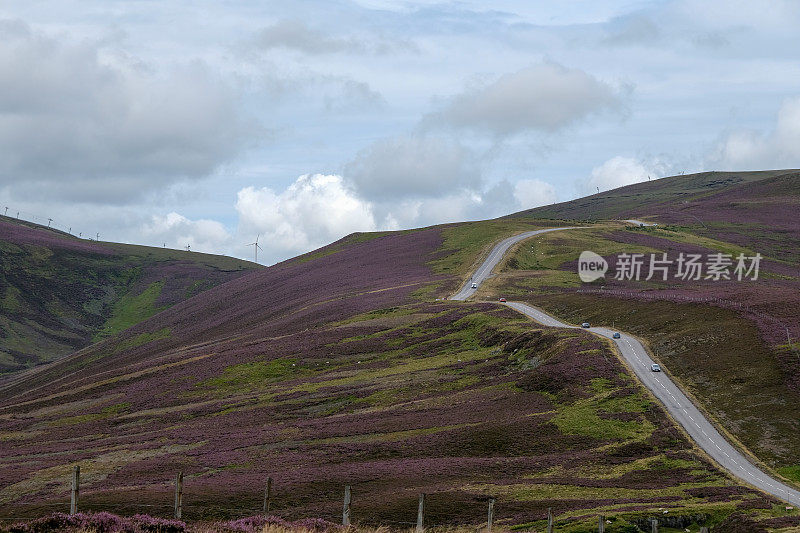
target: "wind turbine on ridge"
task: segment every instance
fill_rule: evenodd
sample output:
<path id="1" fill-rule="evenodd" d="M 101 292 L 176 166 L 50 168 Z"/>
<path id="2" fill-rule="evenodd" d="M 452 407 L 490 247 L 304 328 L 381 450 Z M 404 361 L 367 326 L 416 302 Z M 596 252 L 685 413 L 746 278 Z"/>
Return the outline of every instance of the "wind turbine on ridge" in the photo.
<path id="1" fill-rule="evenodd" d="M 260 239 L 260 234 L 258 234 L 256 239 L 254 243 L 250 243 L 246 245 L 249 246 L 254 246 L 255 258 L 255 263 L 258 263 L 258 251 L 261 247 L 258 243 L 259 237 Z"/>

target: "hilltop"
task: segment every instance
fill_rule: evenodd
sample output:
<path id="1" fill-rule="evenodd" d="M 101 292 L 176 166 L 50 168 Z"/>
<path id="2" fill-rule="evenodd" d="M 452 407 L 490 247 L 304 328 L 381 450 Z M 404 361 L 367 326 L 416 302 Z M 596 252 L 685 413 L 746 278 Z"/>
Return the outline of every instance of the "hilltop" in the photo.
<path id="1" fill-rule="evenodd" d="M 0 375 L 55 360 L 126 329 L 177 303 L 212 287 L 240 276 L 258 267 L 252 263 L 227 257 L 142 246 L 90 241 L 32 223 L 0 216 L 0 353 Z"/>
<path id="2" fill-rule="evenodd" d="M 766 462 L 777 469 L 791 468 L 794 422 L 725 402 L 724 387 L 756 394 L 765 381 L 750 385 L 728 367 L 752 360 L 770 385 L 758 398 L 776 409 L 774 394 L 792 394 L 793 368 L 781 366 L 783 349 L 752 316 L 711 303 L 655 302 L 675 308 L 653 308 L 650 300 L 580 292 L 573 261 L 588 242 L 606 257 L 620 249 L 738 249 L 733 242 L 715 240 L 683 227 L 631 228 L 590 216 L 570 216 L 587 221 L 584 229 L 552 233 L 521 244 L 477 301 L 463 303 L 440 300 L 454 292 L 498 239 L 524 230 L 576 224 L 545 217 L 567 216 L 556 212 L 395 232 L 355 234 L 312 253 L 222 283 L 55 362 L 20 374 L 0 389 L 0 504 L 18 514 L 38 515 L 65 499 L 71 464 L 82 464 L 84 508 L 169 516 L 174 473 L 184 471 L 186 518 L 246 516 L 259 510 L 266 477 L 275 479 L 273 511 L 287 518 L 338 516 L 343 485 L 354 486 L 353 518 L 358 522 L 392 524 L 413 520 L 418 493 L 427 493 L 430 525 L 485 521 L 485 499 L 496 496 L 499 523 L 541 529 L 549 506 L 564 530 L 587 530 L 600 512 L 615 518 L 612 530 L 629 531 L 649 515 L 667 509 L 677 524 L 716 523 L 734 512 L 755 512 L 759 519 L 776 519 L 786 514 L 777 501 L 740 484 L 711 464 L 677 427 L 604 342 L 582 330 L 562 330 L 539 326 L 493 301 L 502 294 L 528 300 L 579 323 L 585 316 L 597 323 L 615 322 L 647 339 L 677 377 Z M 787 260 L 770 255 L 765 282 L 773 309 L 780 294 L 773 284 L 794 283 Z M 654 284 L 638 287 L 630 282 L 616 290 L 673 292 Z M 701 349 L 704 367 L 679 363 Z M 747 343 L 745 352 L 736 350 L 732 331 Z M 792 403 L 786 402 L 778 416 L 792 416 Z M 702 284 L 681 289 L 691 291 L 718 289 Z M 719 358 L 722 347 L 735 358 Z M 737 182 L 714 193 L 736 190 Z"/>
<path id="3" fill-rule="evenodd" d="M 599 220 L 642 218 L 655 222 L 689 228 L 693 233 L 745 246 L 757 242 L 761 252 L 774 258 L 796 264 L 800 263 L 800 232 L 797 214 L 800 210 L 800 171 L 791 169 L 753 172 L 709 172 L 668 177 L 627 186 L 562 203 L 522 211 L 508 216 L 512 218 Z"/>

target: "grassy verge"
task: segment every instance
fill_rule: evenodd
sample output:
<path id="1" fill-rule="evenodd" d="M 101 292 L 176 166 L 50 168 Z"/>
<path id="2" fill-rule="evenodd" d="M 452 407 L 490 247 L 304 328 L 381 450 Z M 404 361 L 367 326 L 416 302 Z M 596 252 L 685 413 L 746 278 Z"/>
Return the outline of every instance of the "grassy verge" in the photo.
<path id="1" fill-rule="evenodd" d="M 462 278 L 472 271 L 471 267 L 476 264 L 491 247 L 504 238 L 521 232 L 550 227 L 565 225 L 564 221 L 538 220 L 534 222 L 525 220 L 496 220 L 458 224 L 443 228 L 442 233 L 444 240 L 442 247 L 441 257 L 431 262 L 431 266 L 436 273 L 443 274 L 452 274 Z"/>

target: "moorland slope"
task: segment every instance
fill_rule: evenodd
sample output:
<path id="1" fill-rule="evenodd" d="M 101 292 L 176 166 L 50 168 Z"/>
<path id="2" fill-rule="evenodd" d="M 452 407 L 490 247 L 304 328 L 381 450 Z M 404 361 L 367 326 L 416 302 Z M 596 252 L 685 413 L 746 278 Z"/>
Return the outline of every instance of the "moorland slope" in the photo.
<path id="1" fill-rule="evenodd" d="M 387 234 L 359 234 L 302 257 L 233 280 L 180 303 L 123 332 L 47 366 L 25 372 L 0 390 L 0 504 L 18 514 L 37 514 L 65 504 L 71 465 L 81 464 L 83 508 L 170 515 L 172 480 L 178 470 L 185 472 L 184 516 L 190 519 L 251 514 L 259 510 L 266 477 L 275 479 L 272 511 L 287 517 L 336 517 L 341 511 L 340 494 L 345 483 L 354 486 L 353 520 L 401 526 L 414 517 L 418 493 L 428 493 L 428 525 L 481 522 L 486 497 L 496 497 L 499 522 L 539 528 L 551 507 L 561 528 L 589 527 L 598 512 L 613 516 L 620 529 L 668 508 L 678 523 L 716 522 L 740 508 L 758 508 L 761 515 L 776 518 L 782 513 L 774 500 L 740 485 L 712 465 L 672 423 L 655 400 L 632 378 L 608 345 L 585 332 L 538 327 L 519 314 L 493 303 L 464 303 L 436 300 L 435 295 L 452 293 L 497 237 L 550 224 L 520 220 L 453 225 Z"/>
<path id="2" fill-rule="evenodd" d="M 800 217 L 800 173 L 792 170 L 755 173 L 709 173 L 669 178 L 630 186 L 587 198 L 516 214 L 514 219 L 543 216 L 568 216 L 593 223 L 590 228 L 539 236 L 518 247 L 483 297 L 503 295 L 527 301 L 573 323 L 588 320 L 595 324 L 621 328 L 645 339 L 656 358 L 718 423 L 728 436 L 785 479 L 800 483 L 800 356 L 800 321 L 797 317 L 800 291 Z M 650 255 L 675 261 L 681 253 L 706 258 L 716 253 L 751 256 L 762 254 L 758 279 L 709 279 L 675 278 L 677 264 L 673 264 L 667 281 L 658 274 L 647 280 Z M 578 255 L 584 250 L 597 251 L 612 267 L 607 277 L 585 285 L 576 276 Z M 642 253 L 645 260 L 640 280 L 616 278 L 618 254 Z M 601 221 L 599 217 L 610 219 L 640 218 L 659 223 L 655 227 L 638 227 Z"/>
<path id="3" fill-rule="evenodd" d="M 232 258 L 157 248 L 84 240 L 60 231 L 6 217 L 0 217 L 0 376 L 57 359 L 121 331 L 181 301 L 207 289 L 235 278 L 255 268 L 256 264 Z"/>
<path id="4" fill-rule="evenodd" d="M 800 170 L 780 170 L 745 172 L 707 172 L 696 174 L 673 176 L 627 186 L 566 202 L 532 209 L 513 214 L 508 218 L 532 218 L 590 220 L 600 220 L 640 218 L 690 229 L 695 234 L 745 246 L 758 243 L 758 251 L 772 258 L 798 264 L 800 260 L 800 232 L 797 214 L 800 210 Z"/>

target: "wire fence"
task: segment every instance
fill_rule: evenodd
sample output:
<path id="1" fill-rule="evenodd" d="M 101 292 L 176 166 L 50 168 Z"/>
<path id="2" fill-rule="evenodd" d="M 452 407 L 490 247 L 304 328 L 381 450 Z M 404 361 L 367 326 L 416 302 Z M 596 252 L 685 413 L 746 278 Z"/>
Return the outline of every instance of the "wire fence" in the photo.
<path id="1" fill-rule="evenodd" d="M 184 501 L 185 496 L 193 497 L 191 493 L 183 493 L 176 483 L 175 505 L 172 501 L 172 493 L 163 492 L 164 502 L 156 504 L 137 502 L 113 503 L 106 501 L 84 501 L 84 496 L 80 496 L 80 504 L 72 504 L 68 496 L 59 502 L 31 502 L 21 505 L 26 508 L 18 514 L 3 512 L 0 516 L 0 522 L 10 523 L 27 521 L 56 512 L 71 514 L 75 512 L 111 512 L 125 517 L 141 513 L 160 518 L 202 521 L 225 521 L 257 516 L 276 516 L 289 521 L 321 518 L 334 523 L 343 522 L 342 507 L 343 501 L 329 490 L 318 496 L 306 495 L 313 503 L 310 508 L 321 510 L 312 516 L 304 516 L 298 501 L 290 494 L 270 495 L 269 504 L 254 506 L 245 505 L 239 506 L 218 505 L 208 502 L 209 494 L 197 495 L 198 501 Z M 352 509 L 355 524 L 374 524 L 398 529 L 421 528 L 450 528 L 459 523 L 462 528 L 487 532 L 487 524 L 494 519 L 494 498 L 481 498 L 455 505 L 447 499 L 436 499 L 437 493 L 419 495 L 424 502 L 424 510 L 417 506 L 416 495 L 410 499 L 404 513 L 396 509 L 379 511 L 359 504 L 358 491 Z M 452 520 L 463 512 L 465 504 L 473 509 L 473 516 L 481 516 L 488 519 L 474 525 L 464 524 L 463 519 Z M 351 516 L 349 489 L 342 485 L 345 490 L 344 507 L 347 511 L 347 525 Z M 387 517 L 388 515 L 402 513 L 418 520 Z M 99 493 L 94 493 L 85 498 L 98 497 L 104 499 L 109 496 Z"/>

